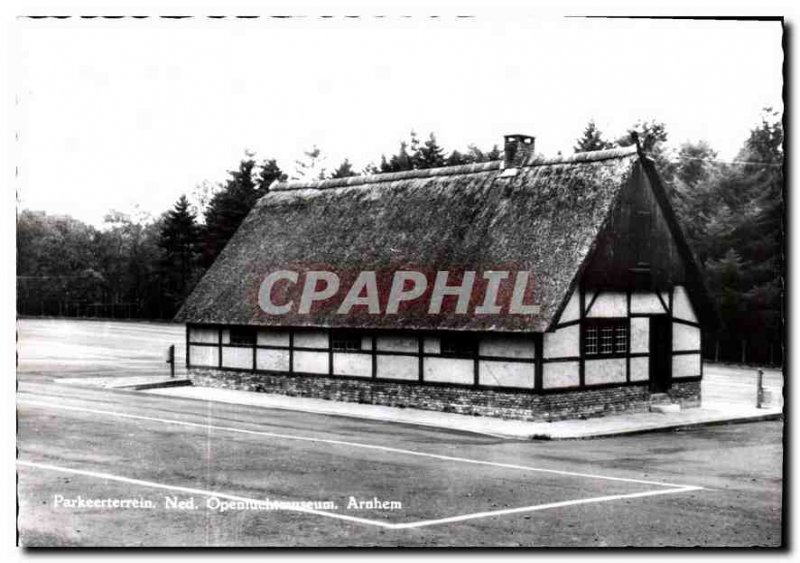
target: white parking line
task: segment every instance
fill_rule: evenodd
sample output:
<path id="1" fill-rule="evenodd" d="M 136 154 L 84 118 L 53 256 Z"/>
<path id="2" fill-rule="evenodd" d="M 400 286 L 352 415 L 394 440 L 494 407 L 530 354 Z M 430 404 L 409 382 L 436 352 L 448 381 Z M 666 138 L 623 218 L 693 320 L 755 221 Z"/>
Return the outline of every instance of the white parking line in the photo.
<path id="1" fill-rule="evenodd" d="M 530 512 L 577 505 L 614 501 L 619 500 L 680 493 L 701 489 L 701 487 L 688 486 L 680 489 L 661 489 L 636 493 L 612 495 L 600 497 L 595 497 L 550 503 L 517 508 L 505 509 L 475 513 L 432 520 L 427 520 L 402 524 L 394 524 L 392 529 L 405 529 L 460 522 L 475 519 Z"/>
<path id="2" fill-rule="evenodd" d="M 464 458 L 377 445 L 305 436 L 293 435 L 190 422 L 110 411 L 62 405 L 25 399 L 18 399 L 17 403 L 55 409 L 74 411 L 135 420 L 142 420 L 191 427 L 206 430 L 214 430 L 283 439 L 341 445 L 357 448 L 376 450 L 412 456 L 425 457 L 434 459 L 528 471 L 605 480 L 643 484 L 678 489 L 702 489 L 702 487 L 629 478 L 616 477 L 511 464 Z"/>
<path id="3" fill-rule="evenodd" d="M 570 506 L 661 495 L 682 493 L 700 489 L 702 487 L 686 486 L 684 487 L 580 499 L 515 508 L 481 512 L 438 519 L 404 523 L 391 523 L 350 516 L 333 512 L 297 507 L 287 507 L 280 510 L 304 513 L 383 528 L 396 530 L 416 528 L 512 514 L 523 513 Z M 18 465 L 90 477 L 160 489 L 250 503 L 256 503 L 260 500 L 218 492 L 188 487 L 170 485 L 98 472 L 68 468 L 47 464 L 17 460 Z"/>

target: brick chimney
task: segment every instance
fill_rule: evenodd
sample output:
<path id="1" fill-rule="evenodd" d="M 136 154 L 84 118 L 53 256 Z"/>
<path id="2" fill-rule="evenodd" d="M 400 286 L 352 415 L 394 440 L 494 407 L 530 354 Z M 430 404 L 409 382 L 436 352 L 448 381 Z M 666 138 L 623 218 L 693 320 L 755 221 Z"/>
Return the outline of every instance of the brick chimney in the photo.
<path id="1" fill-rule="evenodd" d="M 504 152 L 504 163 L 506 168 L 515 168 L 524 164 L 534 153 L 535 137 L 525 135 L 514 134 L 510 135 L 505 135 Z"/>

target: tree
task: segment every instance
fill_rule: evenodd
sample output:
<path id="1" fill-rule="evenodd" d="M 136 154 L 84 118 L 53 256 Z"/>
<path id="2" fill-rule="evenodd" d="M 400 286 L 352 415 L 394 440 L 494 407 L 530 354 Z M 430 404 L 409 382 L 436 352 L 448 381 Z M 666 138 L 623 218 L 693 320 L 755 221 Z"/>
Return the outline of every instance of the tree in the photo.
<path id="1" fill-rule="evenodd" d="M 264 159 L 260 166 L 256 181 L 257 187 L 257 197 L 260 197 L 266 194 L 272 184 L 277 181 L 282 182 L 287 180 L 287 176 L 280 168 L 275 159 Z"/>
<path id="2" fill-rule="evenodd" d="M 594 120 L 590 120 L 584 130 L 582 136 L 578 139 L 574 148 L 575 153 L 602 150 L 611 148 L 614 144 L 603 139 L 602 134 L 599 129 L 598 129 Z"/>
<path id="3" fill-rule="evenodd" d="M 781 115 L 766 107 L 758 125 L 753 128 L 734 161 L 727 163 L 719 162 L 715 151 L 706 143 L 683 144 L 679 150 L 673 177 L 675 207 L 688 238 L 700 261 L 704 264 L 711 293 L 717 303 L 723 323 L 721 333 L 712 337 L 718 342 L 723 359 L 761 362 L 780 361 L 783 332 L 783 165 L 783 136 Z"/>
<path id="4" fill-rule="evenodd" d="M 640 145 L 643 151 L 650 154 L 659 153 L 664 150 L 664 146 L 668 138 L 665 123 L 650 119 L 652 120 L 639 120 L 620 137 L 617 139 L 616 143 L 621 146 L 629 146 L 634 144 L 634 132 L 638 135 Z"/>
<path id="5" fill-rule="evenodd" d="M 392 156 L 387 160 L 385 156 L 381 157 L 380 171 L 385 173 L 388 172 L 396 172 L 413 169 L 413 164 L 412 159 L 408 151 L 408 144 L 402 141 L 397 154 Z"/>
<path id="6" fill-rule="evenodd" d="M 256 162 L 249 153 L 240 163 L 237 170 L 229 172 L 230 178 L 211 199 L 204 213 L 205 223 L 202 234 L 201 253 L 201 265 L 205 268 L 210 266 L 233 235 L 258 199 L 264 195 L 275 180 L 284 181 L 286 177 L 274 160 L 265 160 L 256 174 Z"/>
<path id="7" fill-rule="evenodd" d="M 414 144 L 415 136 L 412 136 L 412 151 L 411 158 L 414 168 L 419 169 L 426 169 L 430 168 L 441 167 L 445 165 L 444 150 L 439 146 L 434 134 L 430 133 L 429 138 L 422 145 Z"/>
<path id="8" fill-rule="evenodd" d="M 333 178 L 344 178 L 354 176 L 358 174 L 353 170 L 352 165 L 348 159 L 345 159 L 333 172 L 330 177 Z"/>
<path id="9" fill-rule="evenodd" d="M 621 136 L 616 140 L 616 144 L 623 147 L 630 146 L 635 143 L 635 136 L 638 136 L 639 144 L 643 152 L 647 153 L 654 160 L 660 176 L 668 195 L 672 199 L 674 195 L 674 183 L 675 167 L 674 160 L 667 146 L 668 135 L 665 123 L 653 119 L 645 120 L 640 119 Z"/>
<path id="10" fill-rule="evenodd" d="M 192 289 L 198 277 L 199 231 L 195 215 L 190 208 L 189 202 L 186 196 L 182 195 L 171 210 L 166 213 L 162 222 L 159 234 L 158 246 L 163 250 L 160 262 L 160 268 L 163 281 L 163 287 L 171 307 L 176 310 Z"/>
<path id="11" fill-rule="evenodd" d="M 459 150 L 453 150 L 450 154 L 445 160 L 445 166 L 453 166 L 466 164 L 470 163 L 469 155 L 462 154 Z"/>

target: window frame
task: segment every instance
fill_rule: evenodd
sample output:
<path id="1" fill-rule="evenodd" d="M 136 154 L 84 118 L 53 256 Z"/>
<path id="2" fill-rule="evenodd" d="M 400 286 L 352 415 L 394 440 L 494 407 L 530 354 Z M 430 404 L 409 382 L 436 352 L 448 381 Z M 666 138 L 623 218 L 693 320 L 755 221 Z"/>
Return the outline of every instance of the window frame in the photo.
<path id="1" fill-rule="evenodd" d="M 624 357 L 630 355 L 630 319 L 626 317 L 608 317 L 606 318 L 596 318 L 584 319 L 581 325 L 582 336 L 581 341 L 581 356 L 587 359 L 600 359 Z M 610 341 L 606 338 L 610 332 Z M 604 348 L 608 350 L 604 352 Z"/>

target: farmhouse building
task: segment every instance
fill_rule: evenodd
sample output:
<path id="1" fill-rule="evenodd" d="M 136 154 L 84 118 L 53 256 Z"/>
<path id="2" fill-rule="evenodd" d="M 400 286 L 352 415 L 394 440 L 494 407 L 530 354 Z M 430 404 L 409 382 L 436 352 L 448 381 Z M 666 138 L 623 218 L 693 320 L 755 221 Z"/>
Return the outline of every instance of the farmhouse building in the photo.
<path id="1" fill-rule="evenodd" d="M 195 384 L 528 420 L 551 420 L 649 408 L 653 403 L 673 403 L 688 407 L 700 405 L 702 331 L 717 320 L 697 264 L 682 233 L 652 161 L 635 146 L 549 158 L 536 156 L 533 137 L 508 135 L 503 160 L 468 165 L 309 182 L 276 183 L 256 205 L 176 317 L 186 323 L 187 366 Z"/>

